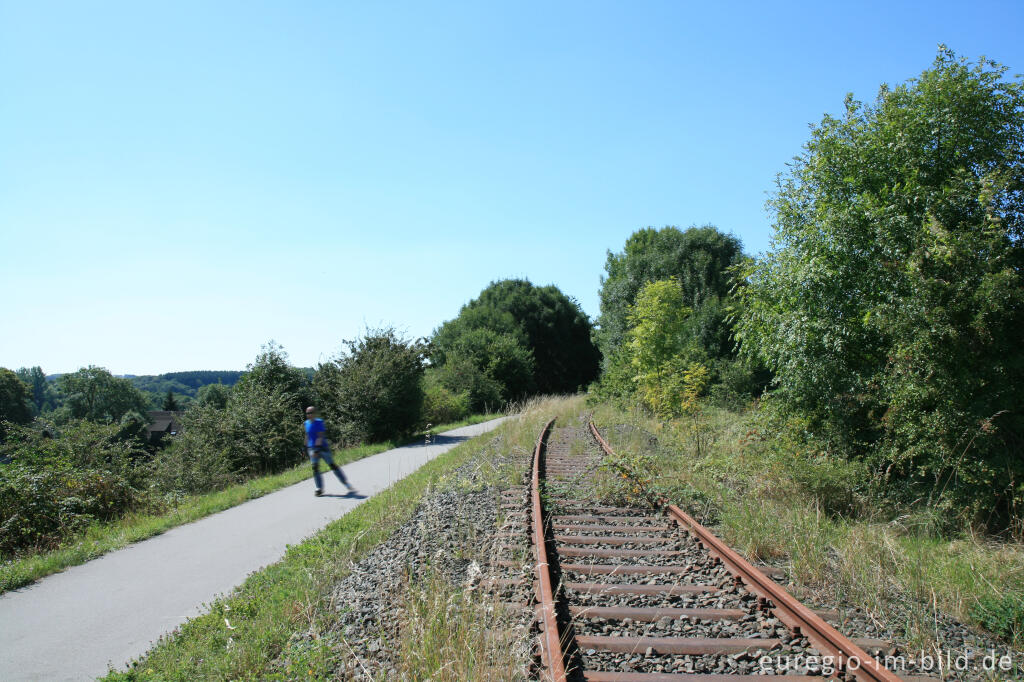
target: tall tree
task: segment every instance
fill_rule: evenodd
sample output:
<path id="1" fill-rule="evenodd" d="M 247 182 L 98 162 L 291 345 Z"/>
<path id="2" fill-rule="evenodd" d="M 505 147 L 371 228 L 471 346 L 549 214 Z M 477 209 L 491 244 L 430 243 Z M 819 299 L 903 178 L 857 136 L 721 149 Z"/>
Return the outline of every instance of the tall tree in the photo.
<path id="1" fill-rule="evenodd" d="M 474 330 L 485 329 L 508 337 L 501 346 L 509 351 L 508 339 L 514 340 L 533 356 L 534 366 L 532 380 L 522 374 L 529 365 L 525 355 L 504 365 L 517 367 L 517 381 L 523 387 L 532 383 L 536 391 L 543 393 L 572 392 L 594 380 L 599 372 L 600 354 L 591 339 L 592 325 L 576 301 L 568 297 L 555 286 L 536 287 L 530 281 L 513 279 L 494 282 L 462 308 L 458 317 L 443 324 L 433 335 L 431 357 L 434 364 L 443 365 L 448 354 L 460 345 L 460 340 L 472 334 Z M 511 385 L 506 377 L 506 386 Z"/>
<path id="2" fill-rule="evenodd" d="M 16 372 L 19 378 L 30 387 L 32 394 L 32 401 L 35 407 L 35 414 L 56 408 L 56 398 L 52 387 L 45 374 L 39 366 L 34 366 L 30 368 L 19 368 Z"/>
<path id="3" fill-rule="evenodd" d="M 1024 401 L 1024 224 L 1024 83 L 1004 80 L 1005 69 L 986 59 L 972 65 L 942 47 L 933 65 L 918 78 L 894 88 L 882 87 L 874 104 L 868 107 L 848 96 L 844 117 L 825 117 L 769 202 L 775 216 L 774 249 L 750 269 L 744 292 L 745 305 L 738 333 L 745 351 L 761 359 L 776 372 L 779 403 L 808 417 L 809 430 L 835 450 L 871 454 L 886 473 L 925 480 L 936 495 L 958 490 L 977 494 L 976 503 L 1008 508 L 1024 503 L 1024 416 L 1019 409 Z"/>
<path id="4" fill-rule="evenodd" d="M 129 380 L 115 377 L 102 367 L 89 366 L 74 373 L 62 375 L 57 382 L 60 389 L 64 396 L 64 404 L 58 411 L 57 417 L 59 421 L 78 419 L 108 423 L 117 423 L 129 412 L 145 413 L 148 408 L 148 402 L 145 395 L 133 386 Z"/>
<path id="5" fill-rule="evenodd" d="M 162 404 L 162 409 L 166 411 L 178 411 L 178 405 L 176 401 L 172 390 L 168 389 L 167 393 Z"/>
<path id="6" fill-rule="evenodd" d="M 15 372 L 9 369 L 0 367 L 0 422 L 7 421 L 17 424 L 23 424 L 32 420 L 32 395 L 29 386 L 20 379 Z"/>
<path id="7" fill-rule="evenodd" d="M 652 282 L 673 278 L 681 288 L 683 303 L 694 310 L 692 335 L 700 335 L 700 343 L 712 357 L 728 353 L 731 347 L 720 301 L 728 296 L 731 281 L 728 269 L 742 259 L 742 245 L 736 237 L 721 232 L 712 225 L 692 227 L 682 231 L 675 227 L 666 227 L 660 230 L 646 228 L 633 233 L 620 253 L 608 252 L 604 275 L 601 279 L 598 342 L 607 366 L 626 340 L 629 324 L 629 311 L 642 287 Z"/>

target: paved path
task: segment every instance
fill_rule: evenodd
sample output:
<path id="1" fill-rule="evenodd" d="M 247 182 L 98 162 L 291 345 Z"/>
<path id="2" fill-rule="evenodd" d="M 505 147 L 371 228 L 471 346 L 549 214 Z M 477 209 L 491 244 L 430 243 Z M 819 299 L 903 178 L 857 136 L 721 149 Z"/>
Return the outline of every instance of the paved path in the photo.
<path id="1" fill-rule="evenodd" d="M 340 495 L 315 498 L 312 481 L 306 481 L 175 529 L 52 576 L 27 587 L 0 595 L 0 680 L 83 680 L 105 675 L 110 665 L 120 668 L 149 649 L 157 638 L 203 611 L 203 605 L 242 582 L 249 573 L 281 559 L 288 544 L 296 544 L 365 500 L 342 496 L 344 488 L 328 470 L 325 480 L 326 493 Z M 372 496 L 464 440 L 495 428 L 502 419 L 445 432 L 430 445 L 416 444 L 391 450 L 343 466 L 345 473 L 361 495 Z"/>

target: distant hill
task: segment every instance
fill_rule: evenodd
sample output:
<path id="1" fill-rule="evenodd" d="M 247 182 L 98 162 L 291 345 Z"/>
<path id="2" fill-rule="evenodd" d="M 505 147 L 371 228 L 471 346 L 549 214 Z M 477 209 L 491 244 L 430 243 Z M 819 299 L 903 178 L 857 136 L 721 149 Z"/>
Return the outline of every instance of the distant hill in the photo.
<path id="1" fill-rule="evenodd" d="M 134 386 L 150 395 L 151 409 L 162 409 L 164 400 L 169 390 L 173 393 L 180 408 L 187 407 L 197 395 L 198 389 L 205 385 L 221 383 L 227 386 L 233 386 L 244 372 L 240 371 L 201 371 L 174 372 L 157 375 L 124 375 Z"/>
<path id="2" fill-rule="evenodd" d="M 153 393 L 164 395 L 170 390 L 175 394 L 194 398 L 199 388 L 205 385 L 219 383 L 229 386 L 235 385 L 244 371 L 187 371 L 167 373 L 158 375 L 126 376 L 136 388 Z"/>

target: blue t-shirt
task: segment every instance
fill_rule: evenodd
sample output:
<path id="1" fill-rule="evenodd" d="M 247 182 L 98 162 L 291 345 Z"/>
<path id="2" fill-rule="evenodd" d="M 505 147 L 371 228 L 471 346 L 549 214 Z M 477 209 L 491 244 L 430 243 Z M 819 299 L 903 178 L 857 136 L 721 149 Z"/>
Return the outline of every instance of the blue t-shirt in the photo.
<path id="1" fill-rule="evenodd" d="M 307 447 L 314 447 L 316 442 L 317 436 L 325 431 L 325 426 L 323 420 L 319 418 L 312 420 L 306 420 L 304 423 L 307 439 L 306 443 Z M 325 447 L 327 444 L 327 440 L 325 436 L 322 441 Z"/>

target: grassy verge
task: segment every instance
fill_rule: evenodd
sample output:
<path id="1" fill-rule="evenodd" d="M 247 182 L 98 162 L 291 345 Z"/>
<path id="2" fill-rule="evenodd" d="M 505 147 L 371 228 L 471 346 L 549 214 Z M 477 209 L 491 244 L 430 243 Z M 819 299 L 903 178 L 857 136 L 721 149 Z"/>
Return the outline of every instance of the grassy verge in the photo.
<path id="1" fill-rule="evenodd" d="M 127 672 L 111 672 L 105 680 L 283 679 L 323 679 L 331 676 L 346 645 L 336 625 L 339 605 L 334 602 L 332 587 L 349 572 L 351 566 L 410 517 L 424 494 L 433 487 L 445 485 L 448 473 L 479 455 L 496 435 L 502 448 L 531 448 L 551 404 L 539 401 L 492 433 L 464 443 L 424 465 L 419 470 L 361 504 L 305 542 L 291 547 L 281 561 L 251 575 L 232 595 L 214 601 L 205 614 L 191 620 L 160 642 Z M 495 471 L 496 480 L 508 473 Z"/>
<path id="2" fill-rule="evenodd" d="M 254 479 L 218 491 L 185 497 L 170 509 L 156 513 L 132 513 L 114 522 L 96 523 L 55 549 L 12 558 L 0 564 L 0 593 L 29 584 L 34 581 L 72 566 L 81 564 L 115 550 L 162 533 L 173 528 L 205 517 L 302 481 L 311 476 L 308 463 L 304 462 L 284 472 Z M 400 443 L 387 442 L 340 449 L 334 453 L 335 463 L 342 465 L 397 447 Z M 440 425 L 429 430 L 433 434 L 490 420 L 502 415 L 475 415 L 456 423 Z M 406 442 L 413 442 L 422 438 L 424 434 L 420 434 Z"/>
<path id="3" fill-rule="evenodd" d="M 524 671 L 519 663 L 529 655 L 510 655 L 525 639 L 517 629 L 522 618 L 494 595 L 454 588 L 448 580 L 435 574 L 403 587 L 403 597 L 398 616 L 399 635 L 394 652 L 397 674 L 404 680 L 430 680 L 434 682 L 463 682 L 467 680 L 487 680 L 491 682 L 512 682 L 524 679 Z"/>
<path id="4" fill-rule="evenodd" d="M 1024 546 L 1020 542 L 983 537 L 966 528 L 952 537 L 934 532 L 933 509 L 900 507 L 878 496 L 860 466 L 801 452 L 791 445 L 762 438 L 751 414 L 708 408 L 698 418 L 659 424 L 637 413 L 627 414 L 607 404 L 596 407 L 595 420 L 623 463 L 649 480 L 649 486 L 714 526 L 723 539 L 750 559 L 785 562 L 796 584 L 827 601 L 852 603 L 888 617 L 889 625 L 913 647 L 931 648 L 941 640 L 941 613 L 992 631 L 1017 648 L 1024 646 Z M 623 483 L 606 488 L 607 497 L 624 499 L 635 493 L 632 485 Z"/>

